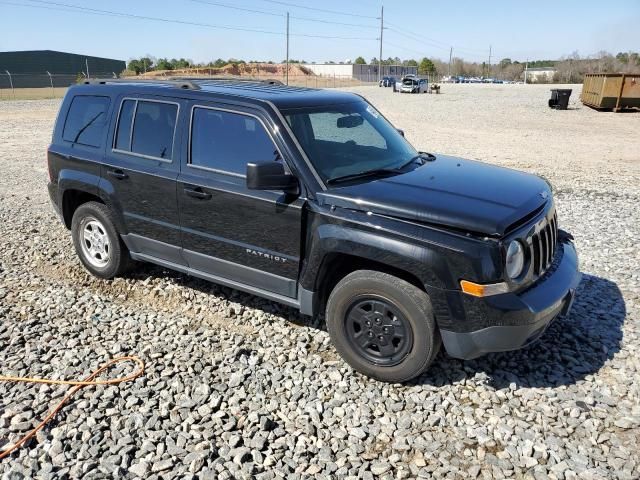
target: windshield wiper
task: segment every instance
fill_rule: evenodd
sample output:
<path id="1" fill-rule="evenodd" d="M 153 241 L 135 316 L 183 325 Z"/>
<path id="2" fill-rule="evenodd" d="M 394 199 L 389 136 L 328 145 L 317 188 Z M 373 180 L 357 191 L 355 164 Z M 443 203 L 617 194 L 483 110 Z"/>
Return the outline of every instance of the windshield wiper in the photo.
<path id="1" fill-rule="evenodd" d="M 397 167 L 391 168 L 382 168 L 359 172 L 352 174 L 332 178 L 326 181 L 327 184 L 335 184 L 357 179 L 385 175 L 389 175 L 401 173 L 403 169 L 412 163 L 422 158 L 423 162 L 419 165 L 423 165 L 426 162 L 435 160 L 436 157 L 432 154 L 424 152 L 419 152 L 419 153 L 406 162 Z"/>
<path id="2" fill-rule="evenodd" d="M 419 153 L 411 158 L 411 159 L 397 167 L 396 166 L 396 170 L 400 170 L 420 159 L 424 161 L 420 164 L 422 165 L 426 162 L 435 160 L 435 156 L 432 154 L 425 152 L 417 152 Z"/>
<path id="3" fill-rule="evenodd" d="M 334 184 L 341 183 L 362 178 L 373 177 L 388 175 L 399 173 L 397 169 L 382 168 L 378 169 L 375 169 L 359 172 L 352 174 L 331 178 L 326 181 L 327 184 Z"/>
<path id="4" fill-rule="evenodd" d="M 77 143 L 80 137 L 84 131 L 92 125 L 104 112 L 100 112 L 92 118 L 80 129 L 79 130 L 74 138 L 73 143 Z"/>

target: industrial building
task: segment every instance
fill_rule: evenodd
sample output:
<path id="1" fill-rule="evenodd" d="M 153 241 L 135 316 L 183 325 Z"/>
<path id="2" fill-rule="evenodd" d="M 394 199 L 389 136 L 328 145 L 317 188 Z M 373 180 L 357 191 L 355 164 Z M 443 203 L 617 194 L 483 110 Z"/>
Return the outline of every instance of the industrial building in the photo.
<path id="1" fill-rule="evenodd" d="M 121 73 L 126 67 L 125 61 L 113 59 L 48 50 L 0 52 L 0 88 L 7 88 L 11 81 L 18 88 L 48 87 L 53 80 L 57 86 L 66 86 L 75 82 L 78 76 L 103 77 Z"/>
<path id="2" fill-rule="evenodd" d="M 379 68 L 377 64 L 307 64 L 302 65 L 317 75 L 326 77 L 347 78 L 351 78 L 366 82 L 369 81 L 377 81 Z M 382 65 L 380 77 L 388 76 L 399 77 L 409 74 L 417 74 L 417 67 L 413 66 L 393 65 Z"/>

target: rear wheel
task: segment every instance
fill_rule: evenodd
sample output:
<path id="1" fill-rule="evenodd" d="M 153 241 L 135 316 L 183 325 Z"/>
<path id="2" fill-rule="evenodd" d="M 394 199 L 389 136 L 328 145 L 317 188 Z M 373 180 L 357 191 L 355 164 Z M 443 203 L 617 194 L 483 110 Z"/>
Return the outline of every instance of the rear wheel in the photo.
<path id="1" fill-rule="evenodd" d="M 402 382 L 418 376 L 431 364 L 440 347 L 440 340 L 428 295 L 423 291 L 410 283 L 388 274 L 374 271 L 360 270 L 348 275 L 338 283 L 332 292 L 327 303 L 326 318 L 329 333 L 336 348 L 343 358 L 357 371 L 377 379 L 390 382 Z"/>
<path id="2" fill-rule="evenodd" d="M 78 256 L 86 269 L 99 278 L 110 279 L 126 271 L 131 261 L 129 254 L 116 229 L 110 210 L 103 204 L 96 202 L 89 202 L 78 207 L 73 216 L 71 229 L 75 249 Z"/>

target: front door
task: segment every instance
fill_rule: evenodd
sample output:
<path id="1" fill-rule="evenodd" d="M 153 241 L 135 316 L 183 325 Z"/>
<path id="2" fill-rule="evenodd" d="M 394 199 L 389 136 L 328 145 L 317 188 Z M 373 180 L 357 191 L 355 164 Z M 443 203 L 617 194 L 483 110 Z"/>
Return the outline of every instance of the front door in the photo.
<path id="1" fill-rule="evenodd" d="M 121 98 L 117 122 L 113 129 L 111 148 L 107 149 L 106 160 L 101 173 L 103 186 L 112 192 L 113 207 L 122 214 L 127 232 L 123 239 L 132 251 L 180 264 L 186 264 L 181 254 L 181 242 L 176 190 L 176 179 L 180 168 L 178 131 L 180 108 L 180 102 L 144 97 Z"/>
<path id="2" fill-rule="evenodd" d="M 183 162 L 177 185 L 177 192 L 182 234 L 183 254 L 191 268 L 245 285 L 290 297 L 296 297 L 300 254 L 303 199 L 287 197 L 283 192 L 247 190 L 245 175 L 247 163 L 261 161 L 286 161 L 281 152 L 273 125 L 259 112 L 246 107 L 200 103 L 190 105 L 190 126 L 188 151 Z"/>

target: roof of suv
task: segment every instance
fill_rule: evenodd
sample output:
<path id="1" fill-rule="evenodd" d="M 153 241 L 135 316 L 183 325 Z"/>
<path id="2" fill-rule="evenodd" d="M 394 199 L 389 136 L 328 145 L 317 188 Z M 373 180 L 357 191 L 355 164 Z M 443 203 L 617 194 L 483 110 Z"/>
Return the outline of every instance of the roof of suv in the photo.
<path id="1" fill-rule="evenodd" d="M 232 96 L 271 102 L 279 108 L 292 108 L 346 103 L 363 100 L 357 95 L 352 93 L 333 90 L 316 89 L 303 87 L 287 86 L 278 81 L 243 80 L 235 79 L 188 79 L 148 80 L 108 79 L 86 81 L 85 84 L 94 85 L 103 85 L 120 90 L 132 91 L 133 87 L 136 91 L 145 90 L 149 92 L 159 89 L 179 89 L 183 92 L 188 91 L 198 96 L 208 93 L 224 96 Z"/>

